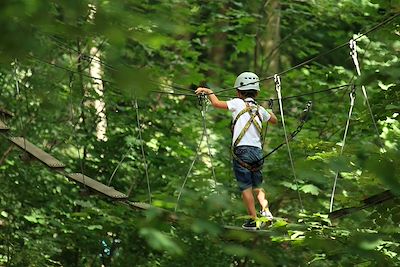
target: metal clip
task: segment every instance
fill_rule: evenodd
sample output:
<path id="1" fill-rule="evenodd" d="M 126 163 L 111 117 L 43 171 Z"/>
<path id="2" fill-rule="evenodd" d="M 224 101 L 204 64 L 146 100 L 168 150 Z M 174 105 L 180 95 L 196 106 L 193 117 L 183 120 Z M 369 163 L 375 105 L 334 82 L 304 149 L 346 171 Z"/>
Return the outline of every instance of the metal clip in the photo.
<path id="1" fill-rule="evenodd" d="M 303 112 L 300 118 L 300 121 L 304 123 L 308 118 L 308 115 L 311 109 L 312 105 L 312 101 L 308 101 L 304 110 L 303 111 Z"/>
<path id="2" fill-rule="evenodd" d="M 268 106 L 271 110 L 273 107 L 274 100 L 273 99 L 269 99 L 268 102 Z"/>
<path id="3" fill-rule="evenodd" d="M 353 106 L 354 104 L 355 99 L 356 95 L 356 88 L 354 84 L 353 84 L 352 88 L 349 94 L 350 98 L 350 105 Z"/>
<path id="4" fill-rule="evenodd" d="M 283 98 L 281 96 L 281 83 L 280 76 L 277 74 L 275 74 L 274 76 L 275 88 L 276 92 L 277 91 L 278 97 L 279 99 Z"/>
<path id="5" fill-rule="evenodd" d="M 308 112 L 310 110 L 312 106 L 312 101 L 308 101 L 306 107 L 304 111 Z"/>
<path id="6" fill-rule="evenodd" d="M 355 65 L 358 76 L 362 75 L 361 74 L 360 68 L 358 60 L 357 49 L 357 45 L 355 40 L 351 39 L 349 42 L 350 50 L 350 55 L 352 58 L 354 65 Z"/>

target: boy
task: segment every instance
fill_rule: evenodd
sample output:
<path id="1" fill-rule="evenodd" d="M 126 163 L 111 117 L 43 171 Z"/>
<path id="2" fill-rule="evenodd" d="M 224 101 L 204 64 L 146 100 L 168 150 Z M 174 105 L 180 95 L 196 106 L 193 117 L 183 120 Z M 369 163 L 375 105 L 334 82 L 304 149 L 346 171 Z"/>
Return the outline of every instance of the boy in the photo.
<path id="1" fill-rule="evenodd" d="M 250 217 L 242 226 L 243 229 L 254 230 L 259 229 L 261 225 L 257 218 L 253 193 L 255 193 L 261 207 L 261 215 L 272 221 L 273 217 L 268 207 L 268 202 L 265 198 L 265 191 L 261 188 L 262 178 L 261 167 L 263 162 L 259 160 L 262 158 L 262 144 L 263 140 L 262 133 L 262 122 L 270 121 L 273 125 L 277 123 L 277 119 L 272 111 L 268 112 L 262 107 L 257 104 L 254 99 L 260 90 L 259 85 L 259 77 L 255 74 L 251 72 L 244 72 L 237 77 L 234 86 L 237 90 L 237 98 L 227 101 L 220 101 L 213 91 L 207 88 L 198 87 L 195 94 L 206 94 L 214 107 L 221 109 L 227 109 L 232 112 L 233 123 L 232 125 L 233 135 L 232 144 L 233 168 L 239 188 L 242 193 L 242 197 L 248 213 Z"/>

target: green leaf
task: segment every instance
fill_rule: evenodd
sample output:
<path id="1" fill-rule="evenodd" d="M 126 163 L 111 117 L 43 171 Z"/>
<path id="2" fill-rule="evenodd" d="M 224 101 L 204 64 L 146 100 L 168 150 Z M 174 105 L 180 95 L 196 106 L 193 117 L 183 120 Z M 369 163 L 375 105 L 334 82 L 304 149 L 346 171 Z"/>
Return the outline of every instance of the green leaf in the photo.
<path id="1" fill-rule="evenodd" d="M 103 226 L 101 225 L 91 225 L 87 227 L 87 229 L 92 231 L 95 230 L 102 230 L 103 228 Z"/>
<path id="2" fill-rule="evenodd" d="M 306 184 L 308 185 L 305 185 L 301 187 L 300 186 L 300 190 L 301 190 L 306 193 L 309 193 L 313 195 L 319 195 L 319 190 L 320 192 L 319 188 L 311 184 Z"/>
<path id="3" fill-rule="evenodd" d="M 241 257 L 243 257 L 249 254 L 250 252 L 251 251 L 247 248 L 240 245 L 228 245 L 223 247 L 224 251 L 229 254 Z"/>
<path id="4" fill-rule="evenodd" d="M 142 228 L 139 232 L 141 236 L 143 236 L 146 240 L 149 245 L 154 249 L 160 251 L 166 251 L 170 253 L 175 254 L 181 255 L 182 254 L 182 250 L 170 237 L 163 233 L 155 229 L 151 228 Z"/>

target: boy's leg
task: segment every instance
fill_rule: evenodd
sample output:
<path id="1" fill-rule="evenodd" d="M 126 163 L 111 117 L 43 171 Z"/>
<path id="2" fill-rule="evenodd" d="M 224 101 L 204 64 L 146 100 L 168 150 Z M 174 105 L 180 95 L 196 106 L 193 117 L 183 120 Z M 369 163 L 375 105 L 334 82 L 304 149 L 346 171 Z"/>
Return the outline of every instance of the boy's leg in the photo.
<path id="1" fill-rule="evenodd" d="M 265 190 L 264 192 L 263 188 L 255 188 L 253 189 L 257 196 L 257 198 L 260 204 L 261 208 L 262 211 L 268 209 L 268 202 L 265 197 Z"/>
<path id="2" fill-rule="evenodd" d="M 265 217 L 269 220 L 273 220 L 274 217 L 273 216 L 271 212 L 269 211 L 268 202 L 265 197 L 265 191 L 261 188 L 254 188 L 254 192 L 257 194 L 257 198 L 259 202 L 261 207 L 261 211 L 260 212 L 262 217 Z"/>
<path id="3" fill-rule="evenodd" d="M 242 195 L 243 201 L 247 209 L 248 214 L 254 219 L 257 217 L 256 212 L 253 193 L 253 189 L 251 187 L 242 191 Z"/>

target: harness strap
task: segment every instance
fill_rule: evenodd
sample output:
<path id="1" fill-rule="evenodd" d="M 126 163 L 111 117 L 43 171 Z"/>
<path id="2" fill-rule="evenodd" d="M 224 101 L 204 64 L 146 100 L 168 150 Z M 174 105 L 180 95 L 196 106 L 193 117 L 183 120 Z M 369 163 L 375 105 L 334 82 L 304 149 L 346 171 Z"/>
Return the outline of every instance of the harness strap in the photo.
<path id="1" fill-rule="evenodd" d="M 250 118 L 242 129 L 239 135 L 234 142 L 231 149 L 233 158 L 243 167 L 253 172 L 260 170 L 262 168 L 262 164 L 257 166 L 253 166 L 247 163 L 242 160 L 236 155 L 234 150 L 243 138 L 246 133 L 253 123 L 260 135 L 261 140 L 263 139 L 262 122 L 262 118 L 259 112 L 259 105 L 256 104 L 256 110 L 250 106 L 248 102 L 246 101 L 245 100 L 246 107 L 238 113 L 238 114 L 235 118 L 232 124 L 232 135 L 234 132 L 234 128 L 238 120 L 243 114 L 248 113 L 249 113 L 250 117 Z M 261 125 L 256 122 L 255 119 L 257 117 L 260 119 Z M 255 110 L 255 112 L 252 111 Z"/>

